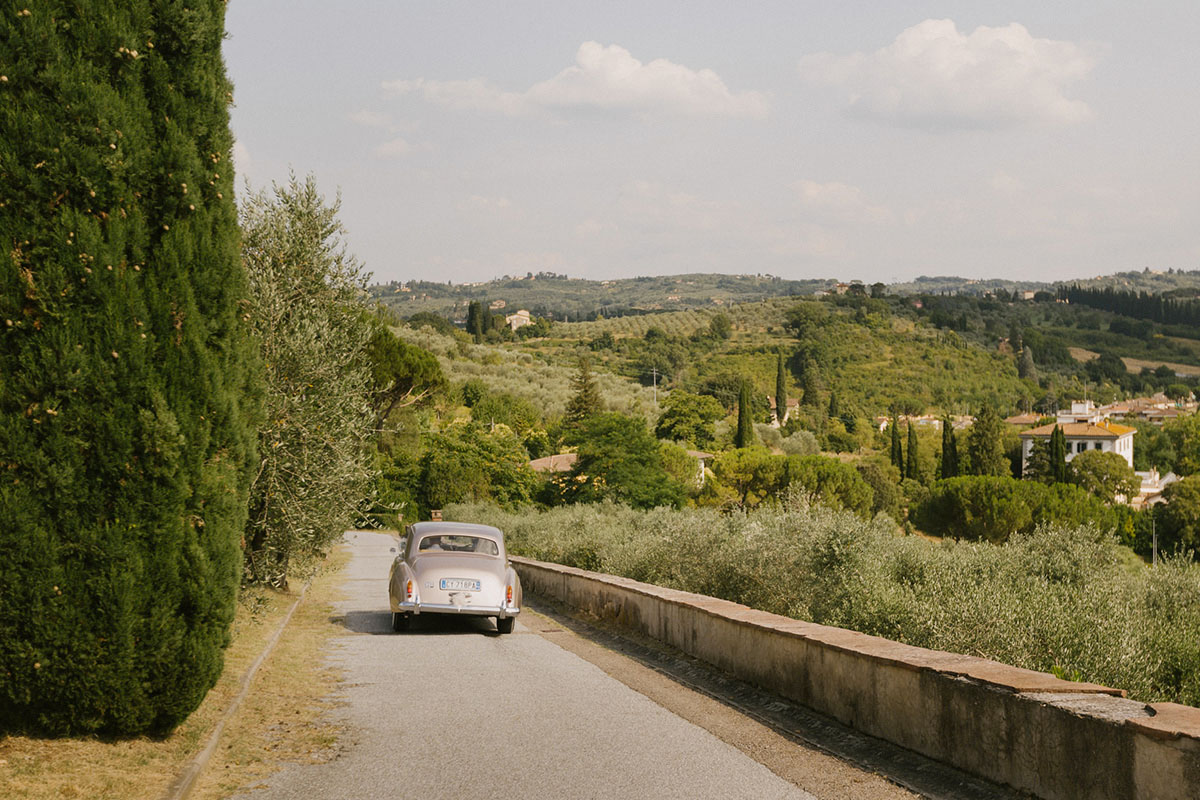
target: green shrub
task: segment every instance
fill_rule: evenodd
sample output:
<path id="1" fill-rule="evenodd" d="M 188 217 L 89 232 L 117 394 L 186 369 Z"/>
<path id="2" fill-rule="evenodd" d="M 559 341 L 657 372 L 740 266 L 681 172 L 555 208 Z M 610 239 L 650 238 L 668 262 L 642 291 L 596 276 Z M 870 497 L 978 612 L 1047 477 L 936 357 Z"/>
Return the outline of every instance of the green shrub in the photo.
<path id="1" fill-rule="evenodd" d="M 912 520 L 924 531 L 941 536 L 969 539 L 980 539 L 996 543 L 1004 542 L 1011 534 L 1031 532 L 1037 525 L 1055 523 L 1092 523 L 1106 530 L 1112 530 L 1118 521 L 1116 512 L 1090 493 L 1075 486 L 1063 484 L 1050 485 L 998 476 L 966 476 L 937 481 L 923 499 L 912 504 Z"/>
<path id="2" fill-rule="evenodd" d="M 239 543 L 247 515 L 247 490 L 254 447 L 252 390 L 257 379 L 239 304 L 245 294 L 233 197 L 232 143 L 226 110 L 230 97 L 220 51 L 225 4 L 216 0 L 184 4 L 142 2 L 36 3 L 18 14 L 11 5 L 0 20 L 0 57 L 6 79 L 0 92 L 0 232 L 10 264 L 0 271 L 0 649 L 0 730 L 126 734 L 170 731 L 198 705 L 221 671 L 241 570 Z"/>

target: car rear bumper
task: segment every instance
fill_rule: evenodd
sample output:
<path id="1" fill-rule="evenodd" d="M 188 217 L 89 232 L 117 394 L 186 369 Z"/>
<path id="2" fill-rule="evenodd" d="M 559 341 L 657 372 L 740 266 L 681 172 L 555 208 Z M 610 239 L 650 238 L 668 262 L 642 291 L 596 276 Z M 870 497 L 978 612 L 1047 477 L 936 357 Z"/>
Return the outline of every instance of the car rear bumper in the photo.
<path id="1" fill-rule="evenodd" d="M 514 607 L 497 607 L 493 606 L 423 603 L 411 601 L 403 601 L 396 604 L 399 613 L 410 613 L 417 615 L 424 613 L 432 613 L 462 615 L 493 616 L 502 618 L 519 616 L 520 608 Z"/>

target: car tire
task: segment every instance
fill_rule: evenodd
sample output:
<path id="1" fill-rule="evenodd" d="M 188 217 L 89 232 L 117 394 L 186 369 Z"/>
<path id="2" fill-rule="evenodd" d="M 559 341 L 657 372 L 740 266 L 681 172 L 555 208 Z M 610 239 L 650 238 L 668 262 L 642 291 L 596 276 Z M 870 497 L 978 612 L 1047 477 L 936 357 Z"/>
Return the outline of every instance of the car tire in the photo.
<path id="1" fill-rule="evenodd" d="M 396 632 L 403 632 L 409 630 L 411 625 L 411 615 L 404 613 L 392 613 L 392 630 Z"/>
<path id="2" fill-rule="evenodd" d="M 496 622 L 497 630 L 500 634 L 510 634 L 514 630 L 515 618 L 511 617 L 506 617 L 504 618 L 497 618 Z"/>

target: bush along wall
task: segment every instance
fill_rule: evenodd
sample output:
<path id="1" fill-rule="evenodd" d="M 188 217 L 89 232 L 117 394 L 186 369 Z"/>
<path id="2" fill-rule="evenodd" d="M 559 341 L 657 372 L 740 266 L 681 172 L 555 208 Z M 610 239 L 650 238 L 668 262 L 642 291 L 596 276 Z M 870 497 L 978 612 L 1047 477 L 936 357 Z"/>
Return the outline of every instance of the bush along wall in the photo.
<path id="1" fill-rule="evenodd" d="M 213 0 L 185 4 L 153 0 L 77 3 L 46 1 L 4 6 L 0 26 L 0 357 L 0 730 L 51 733 L 99 732 L 120 735 L 171 730 L 197 706 L 220 673 L 240 576 L 240 536 L 245 524 L 257 376 L 242 308 L 246 284 L 239 257 L 227 106 L 232 99 L 220 52 L 225 3 Z"/>

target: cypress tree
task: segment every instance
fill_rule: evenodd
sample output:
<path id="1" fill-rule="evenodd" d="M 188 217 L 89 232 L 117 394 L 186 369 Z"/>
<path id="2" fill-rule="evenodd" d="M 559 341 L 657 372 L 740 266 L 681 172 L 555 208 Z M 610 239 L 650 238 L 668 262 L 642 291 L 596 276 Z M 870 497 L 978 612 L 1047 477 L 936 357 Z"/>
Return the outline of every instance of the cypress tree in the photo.
<path id="1" fill-rule="evenodd" d="M 893 415 L 890 424 L 891 435 L 890 440 L 890 460 L 893 466 L 900 470 L 902 475 L 904 470 L 904 464 L 902 446 L 900 441 L 897 416 Z"/>
<path id="2" fill-rule="evenodd" d="M 907 443 L 907 451 L 904 472 L 904 477 L 916 480 L 919 475 L 919 471 L 917 461 L 918 455 L 918 444 L 916 430 L 916 426 L 910 422 L 908 426 Z"/>
<path id="3" fill-rule="evenodd" d="M 1022 350 L 1018 362 L 1018 376 L 1023 379 L 1037 380 L 1037 372 L 1031 348 L 1026 345 Z"/>
<path id="4" fill-rule="evenodd" d="M 782 425 L 786 422 L 787 414 L 787 396 L 786 375 L 783 355 L 778 353 L 777 360 L 777 370 L 775 391 L 776 413 L 777 422 Z"/>
<path id="5" fill-rule="evenodd" d="M 943 419 L 942 430 L 942 448 L 940 470 L 940 475 L 942 479 L 957 477 L 959 473 L 956 436 L 955 438 L 952 421 L 948 416 Z"/>
<path id="6" fill-rule="evenodd" d="M 1066 456 L 1067 452 L 1067 446 L 1064 433 L 1060 425 L 1056 425 L 1050 436 L 1049 443 L 1050 476 L 1055 483 L 1068 483 L 1068 476 Z"/>
<path id="7" fill-rule="evenodd" d="M 225 4 L 219 0 L 41 3 L 0 18 L 0 236 L 11 265 L 0 270 L 0 707 L 0 731 L 137 733 L 170 731 L 196 707 L 220 674 L 241 573 L 240 537 L 245 525 L 254 440 L 256 364 L 239 304 L 247 290 L 239 255 L 227 106 L 232 98 L 221 57 Z"/>
<path id="8" fill-rule="evenodd" d="M 1004 423 L 995 409 L 989 405 L 984 405 L 979 411 L 968 435 L 968 454 L 972 474 L 1011 477 L 1011 470 L 1003 445 Z"/>
<path id="9" fill-rule="evenodd" d="M 801 402 L 807 407 L 818 407 L 820 403 L 820 394 L 821 382 L 818 364 L 813 358 L 807 358 L 804 362 L 802 381 L 803 392 Z"/>
<path id="10" fill-rule="evenodd" d="M 475 343 L 480 343 L 487 329 L 487 324 L 485 320 L 485 313 L 481 301 L 470 301 L 468 307 L 467 330 L 474 338 Z"/>
<path id="11" fill-rule="evenodd" d="M 742 380 L 739 394 L 737 426 L 734 443 L 737 448 L 749 447 L 755 443 L 755 435 L 753 427 L 752 408 L 752 396 L 749 381 Z"/>

